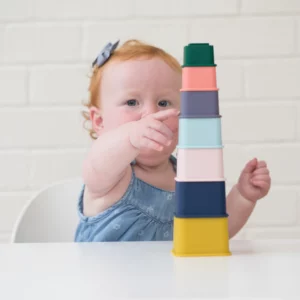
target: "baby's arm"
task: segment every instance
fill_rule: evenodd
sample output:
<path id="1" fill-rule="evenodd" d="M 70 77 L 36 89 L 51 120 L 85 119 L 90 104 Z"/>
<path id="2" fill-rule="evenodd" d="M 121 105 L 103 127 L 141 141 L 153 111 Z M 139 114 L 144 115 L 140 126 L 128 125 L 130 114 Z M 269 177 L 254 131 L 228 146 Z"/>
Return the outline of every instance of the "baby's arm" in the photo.
<path id="1" fill-rule="evenodd" d="M 130 127 L 135 125 L 132 123 L 127 123 L 115 129 L 105 133 L 98 137 L 98 138 L 94 143 L 84 162 L 83 169 L 83 178 L 91 198 L 98 198 L 106 194 L 124 175 L 126 171 L 126 167 L 128 167 L 130 163 L 138 154 L 139 150 L 132 145 L 129 138 Z"/>
<path id="2" fill-rule="evenodd" d="M 235 185 L 228 194 L 226 203 L 227 207 L 227 212 L 229 216 L 228 219 L 229 225 L 229 237 L 231 238 L 237 234 L 244 225 L 245 225 L 254 209 L 256 204 L 256 202 L 250 201 L 249 200 L 244 198 L 240 193 L 236 185 Z"/>
<path id="3" fill-rule="evenodd" d="M 177 110 L 169 109 L 148 116 L 138 121 L 126 123 L 115 129 L 101 135 L 98 138 L 94 143 L 84 163 L 83 174 L 84 181 L 87 187 L 90 200 L 99 198 L 107 194 L 124 176 L 129 165 L 136 157 L 142 147 L 153 149 L 160 151 L 165 146 L 170 144 L 173 135 L 172 131 L 162 122 L 170 117 L 179 115 Z"/>
<path id="4" fill-rule="evenodd" d="M 255 207 L 256 202 L 267 195 L 270 189 L 271 183 L 271 177 L 270 177 L 266 162 L 262 161 L 258 161 L 255 157 L 247 163 L 242 171 L 238 181 L 236 185 L 232 189 L 228 195 L 227 200 L 227 209 L 229 216 L 229 234 L 232 238 L 246 223 Z"/>

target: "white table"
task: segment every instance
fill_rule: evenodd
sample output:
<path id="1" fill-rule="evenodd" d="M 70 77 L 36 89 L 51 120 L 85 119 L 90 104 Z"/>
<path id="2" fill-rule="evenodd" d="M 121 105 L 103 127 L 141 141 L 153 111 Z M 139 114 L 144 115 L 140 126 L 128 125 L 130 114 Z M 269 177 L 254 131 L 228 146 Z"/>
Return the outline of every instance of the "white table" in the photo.
<path id="1" fill-rule="evenodd" d="M 256 241 L 233 241 L 229 242 L 233 256 L 224 257 L 176 258 L 170 253 L 172 246 L 172 242 L 144 242 L 77 244 L 0 244 L 0 299 L 37 300 L 60 299 L 71 300 L 147 298 L 156 299 L 173 299 L 177 298 L 188 299 L 261 299 L 300 299 L 300 240 Z"/>

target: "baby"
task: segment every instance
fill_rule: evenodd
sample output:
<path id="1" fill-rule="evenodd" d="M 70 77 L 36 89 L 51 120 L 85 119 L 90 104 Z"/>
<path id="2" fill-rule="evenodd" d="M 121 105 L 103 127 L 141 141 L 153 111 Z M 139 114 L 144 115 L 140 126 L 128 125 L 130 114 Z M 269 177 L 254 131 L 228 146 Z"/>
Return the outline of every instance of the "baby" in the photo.
<path id="1" fill-rule="evenodd" d="M 90 135 L 95 140 L 84 162 L 83 170 L 84 188 L 80 196 L 78 206 L 80 219 L 74 241 L 81 242 L 122 241 L 160 241 L 173 239 L 173 220 L 175 209 L 175 192 L 176 158 L 172 155 L 178 142 L 178 118 L 180 107 L 181 67 L 178 61 L 162 49 L 134 40 L 129 40 L 117 49 L 118 43 L 106 47 L 93 63 L 93 72 L 90 84 L 90 99 L 87 105 L 89 110 L 85 115 L 87 121 L 91 121 Z M 229 226 L 229 236 L 232 237 L 244 226 L 252 212 L 258 199 L 266 196 L 269 191 L 271 182 L 266 162 L 253 159 L 244 166 L 237 182 L 229 193 L 226 200 Z"/>

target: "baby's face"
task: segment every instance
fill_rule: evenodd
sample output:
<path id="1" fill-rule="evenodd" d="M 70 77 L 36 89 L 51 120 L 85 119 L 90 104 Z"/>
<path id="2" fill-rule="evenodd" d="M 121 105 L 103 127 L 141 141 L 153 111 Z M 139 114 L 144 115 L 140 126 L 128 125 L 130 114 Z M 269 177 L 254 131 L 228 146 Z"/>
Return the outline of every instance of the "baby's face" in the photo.
<path id="1" fill-rule="evenodd" d="M 122 124 L 132 121 L 136 121 L 148 115 L 163 110 L 173 108 L 180 109 L 180 100 L 181 74 L 175 71 L 171 68 L 162 60 L 157 58 L 147 60 L 145 59 L 120 62 L 115 62 L 109 65 L 104 71 L 101 86 L 101 110 L 103 131 L 107 131 L 115 128 Z M 175 149 L 178 139 L 178 117 L 173 117 L 165 122 L 174 133 L 174 141 L 166 151 L 170 154 Z"/>

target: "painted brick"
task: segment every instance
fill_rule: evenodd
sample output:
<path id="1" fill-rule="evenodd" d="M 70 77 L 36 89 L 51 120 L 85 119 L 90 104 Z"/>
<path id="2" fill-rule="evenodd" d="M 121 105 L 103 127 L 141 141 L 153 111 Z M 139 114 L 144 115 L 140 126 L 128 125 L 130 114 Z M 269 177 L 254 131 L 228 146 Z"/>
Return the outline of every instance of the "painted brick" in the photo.
<path id="1" fill-rule="evenodd" d="M 33 194 L 29 192 L 25 192 L 21 193 L 0 193 L 0 203 L 1 207 L 5 207 L 5 213 L 1 214 L 0 223 L 0 230 L 1 232 L 5 232 L 5 231 L 9 232 L 12 230 L 15 223 L 18 217 L 25 205 L 32 195 Z"/>
<path id="2" fill-rule="evenodd" d="M 298 106 L 297 115 L 297 128 L 298 136 L 298 140 L 300 140 L 300 105 Z"/>
<path id="3" fill-rule="evenodd" d="M 298 213 L 297 208 L 298 202 L 298 193 L 297 189 L 288 187 L 281 188 L 273 187 L 265 198 L 259 200 L 253 213 L 248 221 L 248 226 L 254 227 L 265 226 L 289 226 L 296 225 L 297 221 Z"/>
<path id="4" fill-rule="evenodd" d="M 157 16 L 161 17 L 176 16 L 188 16 L 219 15 L 236 14 L 238 11 L 238 0 L 216 0 L 212 1 L 208 0 L 177 0 L 176 4 L 171 0 L 164 0 L 166 1 L 155 0 L 149 1 L 145 0 L 135 0 L 135 12 L 137 16 Z"/>
<path id="5" fill-rule="evenodd" d="M 300 144 L 289 144 L 279 143 L 274 145 L 248 146 L 247 148 L 247 152 L 250 158 L 256 157 L 260 160 L 266 160 L 271 176 L 273 184 L 287 184 L 300 183 L 300 178 L 299 174 L 300 166 L 300 160 L 299 156 L 300 150 Z"/>
<path id="6" fill-rule="evenodd" d="M 274 104 L 240 105 L 232 105 L 222 104 L 220 110 L 222 113 L 222 124 L 223 136 L 225 143 L 232 142 L 240 142 L 289 141 L 296 139 L 296 111 L 294 105 Z"/>
<path id="7" fill-rule="evenodd" d="M 63 62 L 78 61 L 81 57 L 81 29 L 79 25 L 74 25 L 68 24 L 64 25 L 54 24 L 23 24 L 21 25 L 13 25 L 6 28 L 4 40 L 4 60 L 8 63 L 13 63 L 24 62 L 28 63 L 41 62 L 51 62 L 56 61 Z"/>
<path id="8" fill-rule="evenodd" d="M 126 21 L 122 22 L 109 22 L 93 23 L 84 27 L 84 40 L 85 38 L 84 47 L 85 47 L 84 54 L 85 59 L 87 59 L 92 62 L 99 52 L 109 41 L 113 42 L 119 39 L 121 44 L 128 39 L 139 39 L 145 42 L 150 43 L 162 48 L 178 58 L 181 58 L 183 54 L 183 47 L 187 41 L 187 26 L 186 22 L 176 21 L 131 21 Z M 109 30 L 103 30 L 103 28 L 109 28 Z"/>
<path id="9" fill-rule="evenodd" d="M 88 99 L 88 77 L 89 69 L 86 67 L 39 67 L 33 68 L 30 74 L 30 103 L 41 105 L 50 104 L 61 105 L 66 104 L 81 105 L 82 101 Z"/>
<path id="10" fill-rule="evenodd" d="M 266 13 L 271 14 L 295 13 L 300 12 L 300 2 L 297 0 L 245 0 L 241 0 L 241 13 L 262 14 Z"/>
<path id="11" fill-rule="evenodd" d="M 25 104 L 27 101 L 27 70 L 24 68 L 0 68 L 0 83 L 1 81 L 0 90 L 0 105 L 10 105 Z"/>
<path id="12" fill-rule="evenodd" d="M 286 99 L 289 97 L 300 97 L 300 87 L 299 83 L 300 73 L 300 59 L 288 59 L 255 61 L 249 62 L 245 68 L 245 80 L 246 86 L 245 90 L 246 96 L 250 98 L 269 97 L 275 99 Z"/>
<path id="13" fill-rule="evenodd" d="M 4 39 L 5 31 L 5 27 L 0 25 L 0 63 L 3 62 L 4 58 Z"/>
<path id="14" fill-rule="evenodd" d="M 0 20 L 25 20 L 29 19 L 32 15 L 32 0 L 21 0 L 23 1 L 16 0 L 12 0 L 8 1 L 2 0 L 4 1 L 0 1 Z"/>
<path id="15" fill-rule="evenodd" d="M 103 18 L 117 18 L 128 17 L 133 14 L 133 0 L 119 1 L 121 0 L 112 0 L 108 1 L 104 0 L 51 0 L 53 1 L 45 0 L 35 0 L 35 17 L 39 19 L 80 19 Z"/>
<path id="16" fill-rule="evenodd" d="M 28 184 L 30 168 L 30 153 L 23 151 L 0 151 L 0 191 L 6 191 L 19 190 L 23 189 L 28 188 Z"/>
<path id="17" fill-rule="evenodd" d="M 244 146 L 226 144 L 223 149 L 223 154 L 224 174 L 225 178 L 228 183 L 235 184 L 238 180 L 240 174 L 248 160 L 247 153 Z"/>
<path id="18" fill-rule="evenodd" d="M 216 60 L 217 67 L 216 68 L 217 79 L 217 83 L 219 90 L 219 99 L 220 103 L 223 99 L 230 99 L 228 100 L 237 99 L 241 99 L 243 95 L 244 86 L 243 77 L 243 70 L 242 63 L 238 61 L 226 61 L 222 60 L 220 61 Z"/>
<path id="19" fill-rule="evenodd" d="M 297 42 L 296 40 L 297 46 L 297 52 L 300 53 L 300 18 L 298 18 L 296 27 L 297 29 Z"/>
<path id="20" fill-rule="evenodd" d="M 0 130 L 1 142 L 0 146 L 4 148 L 13 148 L 46 147 L 52 148 L 53 147 L 78 147 L 85 147 L 90 140 L 88 134 L 84 128 L 83 130 L 83 118 L 81 115 L 81 107 L 79 108 L 61 108 L 27 109 L 4 109 L 0 110 Z M 14 122 L 11 120 L 17 120 Z"/>
<path id="21" fill-rule="evenodd" d="M 43 151 L 34 151 L 32 154 L 32 165 L 30 181 L 30 187 L 36 189 L 41 188 L 47 184 L 66 179 L 78 177 L 82 177 L 82 163 L 86 153 L 84 150 L 67 150 L 59 151 L 55 150 L 51 151 L 47 150 Z"/>
<path id="22" fill-rule="evenodd" d="M 216 57 L 241 57 L 275 55 L 290 54 L 294 52 L 295 48 L 294 35 L 295 28 L 293 19 L 288 18 L 229 18 L 207 19 L 200 19 L 191 23 L 190 36 L 189 38 L 190 42 L 208 42 L 214 46 Z"/>

